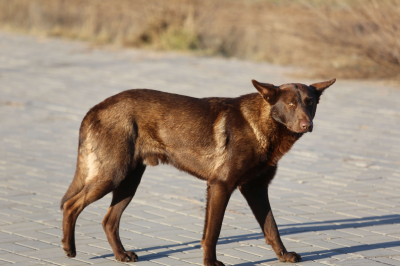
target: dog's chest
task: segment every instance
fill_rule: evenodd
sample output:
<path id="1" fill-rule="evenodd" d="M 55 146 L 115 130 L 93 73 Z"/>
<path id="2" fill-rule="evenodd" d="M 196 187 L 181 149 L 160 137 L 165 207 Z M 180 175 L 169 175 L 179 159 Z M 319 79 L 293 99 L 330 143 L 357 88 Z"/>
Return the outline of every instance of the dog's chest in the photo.
<path id="1" fill-rule="evenodd" d="M 292 134 L 294 135 L 289 135 L 278 138 L 272 143 L 271 142 L 270 148 L 267 154 L 267 164 L 271 166 L 276 166 L 278 162 L 292 147 L 294 143 L 298 140 L 299 136 Z"/>

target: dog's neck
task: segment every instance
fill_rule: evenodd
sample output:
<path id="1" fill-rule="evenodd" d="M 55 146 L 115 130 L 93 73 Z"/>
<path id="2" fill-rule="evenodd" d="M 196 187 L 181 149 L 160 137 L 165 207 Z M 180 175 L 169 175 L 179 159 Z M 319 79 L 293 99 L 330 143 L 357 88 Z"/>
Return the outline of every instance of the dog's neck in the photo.
<path id="1" fill-rule="evenodd" d="M 264 157 L 268 164 L 272 165 L 276 165 L 279 160 L 284 154 L 288 152 L 293 145 L 302 135 L 291 131 L 284 125 L 274 120 L 271 115 L 271 106 L 258 94 L 245 95 L 247 96 L 241 105 L 241 110 L 244 117 L 252 129 L 259 145 L 257 150 L 263 158 Z"/>

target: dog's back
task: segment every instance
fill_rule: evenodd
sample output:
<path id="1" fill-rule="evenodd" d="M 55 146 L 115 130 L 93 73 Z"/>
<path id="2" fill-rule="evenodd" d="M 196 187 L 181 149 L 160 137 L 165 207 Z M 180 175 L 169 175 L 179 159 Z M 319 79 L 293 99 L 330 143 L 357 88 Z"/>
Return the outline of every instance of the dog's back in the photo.
<path id="1" fill-rule="evenodd" d="M 222 99 L 200 99 L 157 91 L 144 89 L 125 91 L 106 99 L 89 110 L 82 122 L 79 137 L 79 148 L 76 174 L 70 189 L 62 200 L 61 209 L 65 202 L 81 191 L 84 186 L 101 178 L 113 177 L 113 186 L 118 186 L 130 169 L 134 169 L 137 163 L 154 166 L 160 163 L 170 163 L 183 170 L 194 173 L 199 177 L 205 176 L 206 166 L 210 165 L 214 155 L 215 141 L 225 141 L 225 117 L 217 118 L 228 108 Z M 189 164 L 198 166 L 199 156 L 208 161 L 203 165 L 199 165 L 198 169 L 189 169 Z M 216 120 L 220 120 L 214 129 L 213 125 Z"/>

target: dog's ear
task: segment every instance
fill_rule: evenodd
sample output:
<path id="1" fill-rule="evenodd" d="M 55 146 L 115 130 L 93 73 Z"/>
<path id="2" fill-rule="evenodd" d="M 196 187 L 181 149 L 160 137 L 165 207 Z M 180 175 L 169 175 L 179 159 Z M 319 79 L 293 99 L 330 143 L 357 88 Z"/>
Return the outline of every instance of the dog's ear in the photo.
<path id="1" fill-rule="evenodd" d="M 280 91 L 279 87 L 276 86 L 271 84 L 265 83 L 260 83 L 257 81 L 253 79 L 252 81 L 253 85 L 258 91 L 264 99 L 272 105 L 275 104 L 279 96 L 280 92 Z"/>
<path id="2" fill-rule="evenodd" d="M 331 85 L 335 83 L 336 79 L 334 78 L 328 81 L 321 82 L 312 84 L 308 87 L 315 89 L 317 96 L 317 104 L 319 101 L 319 99 L 322 94 L 324 91 L 326 89 L 331 86 Z"/>

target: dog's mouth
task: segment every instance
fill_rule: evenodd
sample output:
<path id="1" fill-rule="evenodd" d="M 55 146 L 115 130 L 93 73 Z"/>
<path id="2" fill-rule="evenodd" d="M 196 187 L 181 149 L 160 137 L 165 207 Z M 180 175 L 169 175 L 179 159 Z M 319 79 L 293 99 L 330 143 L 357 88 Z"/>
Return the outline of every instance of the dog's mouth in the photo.
<path id="1" fill-rule="evenodd" d="M 290 130 L 293 132 L 299 134 L 311 133 L 311 131 L 306 131 L 308 130 L 304 131 L 298 130 L 300 131 Z"/>
<path id="2" fill-rule="evenodd" d="M 301 134 L 307 133 L 310 132 L 310 134 L 313 130 L 313 122 L 311 121 L 305 126 L 302 127 L 301 124 L 295 123 L 285 123 L 281 121 L 278 120 L 277 122 L 281 123 L 283 125 L 290 131 L 294 133 Z"/>

